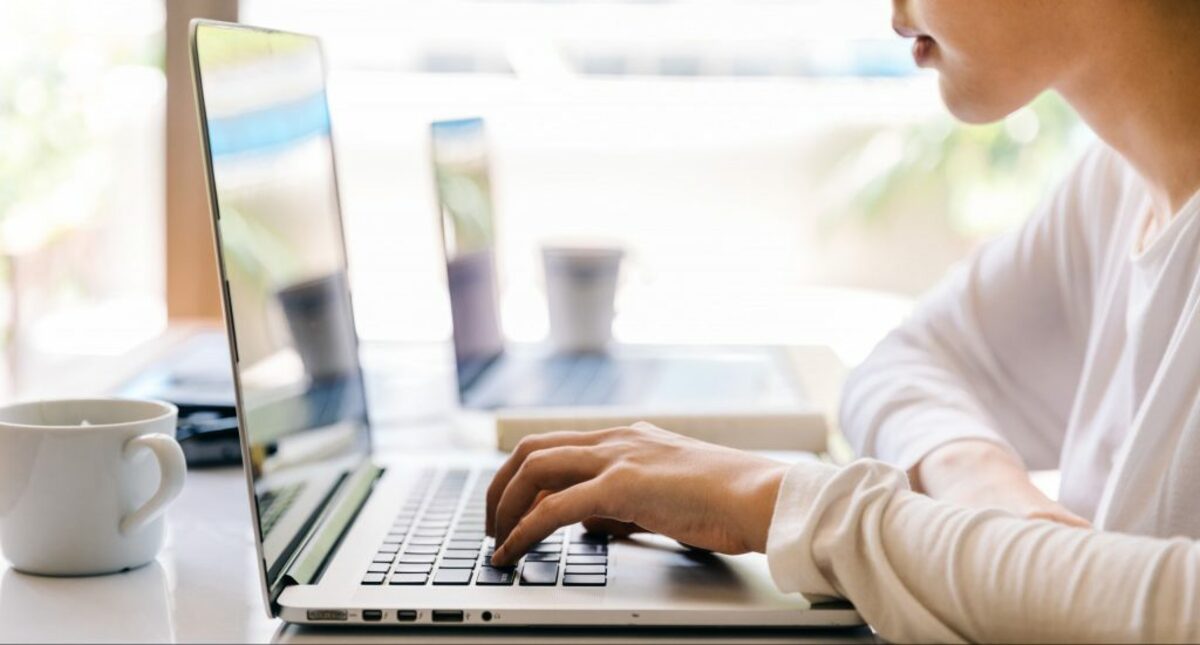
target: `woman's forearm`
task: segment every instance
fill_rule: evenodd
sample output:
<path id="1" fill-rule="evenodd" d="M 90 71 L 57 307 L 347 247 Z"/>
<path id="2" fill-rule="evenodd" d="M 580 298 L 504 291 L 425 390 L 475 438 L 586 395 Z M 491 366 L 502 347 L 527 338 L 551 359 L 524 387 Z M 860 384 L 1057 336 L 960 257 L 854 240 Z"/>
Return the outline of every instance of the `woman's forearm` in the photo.
<path id="1" fill-rule="evenodd" d="M 945 444 L 934 450 L 908 471 L 912 489 L 935 498 L 977 508 L 999 508 L 1023 517 L 1049 519 L 1070 525 L 1086 527 L 1089 523 L 1056 503 L 1034 486 L 1025 467 L 1009 449 L 997 443 L 974 439 L 966 439 Z"/>
<path id="2" fill-rule="evenodd" d="M 794 467 L 784 479 L 770 530 L 768 550 L 774 580 L 785 590 L 846 596 L 886 639 L 901 641 L 1200 641 L 1200 546 L 1188 540 L 1165 540 L 1099 532 L 1026 519 L 997 510 L 974 510 L 911 493 L 900 470 L 866 459 L 841 470 L 808 464 Z"/>

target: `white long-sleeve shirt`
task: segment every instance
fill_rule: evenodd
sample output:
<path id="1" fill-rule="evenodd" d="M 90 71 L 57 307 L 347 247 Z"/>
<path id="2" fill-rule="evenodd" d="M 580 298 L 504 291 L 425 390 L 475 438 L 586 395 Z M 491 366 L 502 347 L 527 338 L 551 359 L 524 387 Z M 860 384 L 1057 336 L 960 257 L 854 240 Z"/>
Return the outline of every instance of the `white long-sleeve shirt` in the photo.
<path id="1" fill-rule="evenodd" d="M 897 642 L 1200 642 L 1200 543 L 1186 538 L 1162 539 L 1067 527 L 1060 524 L 1018 518 L 998 510 L 971 509 L 942 502 L 909 491 L 903 470 L 872 460 L 861 460 L 843 469 L 808 462 L 793 467 L 784 478 L 769 534 L 767 550 L 772 577 L 781 590 L 846 597 L 885 640 Z"/>
<path id="2" fill-rule="evenodd" d="M 1057 191 L 1021 229 L 990 244 L 923 301 L 914 316 L 882 342 L 846 382 L 840 423 L 860 455 L 875 457 L 908 469 L 935 447 L 959 438 L 986 438 L 1012 448 L 1030 469 L 1061 469 L 1060 503 L 1102 529 L 1161 536 L 1200 536 L 1200 422 L 1196 416 L 1200 390 L 1200 192 L 1140 251 L 1138 241 L 1152 206 L 1146 186 L 1130 165 L 1109 148 L 1099 145 L 1089 152 Z"/>
<path id="3" fill-rule="evenodd" d="M 1127 163 L 1108 147 L 1096 146 L 1023 228 L 988 245 L 923 301 L 914 316 L 886 339 L 849 378 L 842 398 L 842 427 L 860 454 L 885 460 L 906 471 L 937 446 L 962 438 L 985 438 L 1012 449 L 1030 468 L 1061 468 L 1060 502 L 1101 529 L 1093 532 L 942 505 L 906 491 L 901 472 L 873 463 L 838 474 L 793 470 L 780 493 L 767 554 L 780 587 L 811 592 L 834 591 L 851 599 L 884 636 L 903 640 L 1004 639 L 1200 639 L 1200 548 L 1191 541 L 1200 538 L 1200 194 L 1192 198 L 1142 250 L 1137 242 L 1152 205 L 1144 183 Z"/>

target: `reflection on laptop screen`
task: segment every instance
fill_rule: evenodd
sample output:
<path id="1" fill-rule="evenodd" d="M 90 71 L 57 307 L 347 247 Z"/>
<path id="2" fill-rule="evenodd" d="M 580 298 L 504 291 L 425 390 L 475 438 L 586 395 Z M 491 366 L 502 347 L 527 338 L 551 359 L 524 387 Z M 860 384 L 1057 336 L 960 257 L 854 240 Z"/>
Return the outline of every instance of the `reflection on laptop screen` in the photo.
<path id="1" fill-rule="evenodd" d="M 460 395 L 503 350 L 503 340 L 498 314 L 493 209 L 484 125 L 482 118 L 434 122 L 431 127 L 431 151 L 442 229 L 451 304 L 453 331 Z"/>
<path id="2" fill-rule="evenodd" d="M 300 540 L 339 483 L 369 452 L 365 402 L 349 297 L 321 51 L 315 39 L 291 34 L 200 24 L 195 34 L 198 83 L 217 205 L 221 251 L 236 351 L 242 427 L 247 444 L 268 582 L 272 585 Z"/>

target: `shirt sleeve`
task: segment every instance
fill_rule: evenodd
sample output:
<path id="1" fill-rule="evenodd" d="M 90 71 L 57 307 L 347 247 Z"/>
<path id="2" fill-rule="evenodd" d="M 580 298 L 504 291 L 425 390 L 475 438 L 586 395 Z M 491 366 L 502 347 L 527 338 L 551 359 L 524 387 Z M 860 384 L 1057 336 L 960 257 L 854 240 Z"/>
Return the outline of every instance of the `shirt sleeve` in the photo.
<path id="1" fill-rule="evenodd" d="M 1110 151 L 1100 146 L 1085 156 L 1056 192 L 1042 204 L 1022 228 L 987 245 L 925 297 L 908 321 L 882 341 L 864 363 L 852 372 L 843 391 L 840 419 L 842 429 L 860 456 L 875 457 L 908 469 L 937 446 L 960 438 L 981 438 L 1012 449 L 1031 468 L 1051 468 L 1057 463 L 1074 394 L 1078 386 L 1084 360 L 1092 299 L 1092 283 L 1104 252 L 1096 250 L 1107 224 L 1093 206 L 1096 185 L 1102 187 L 1113 168 Z"/>
<path id="2" fill-rule="evenodd" d="M 1101 532 L 1015 517 L 999 510 L 979 510 L 943 503 L 909 491 L 903 471 L 873 460 L 860 460 L 843 469 L 810 463 L 796 465 L 786 474 L 775 508 L 767 545 L 771 574 L 782 591 L 847 597 L 882 637 L 890 641 L 1081 642 L 1200 642 L 1200 543 L 1185 539 L 1163 539 Z"/>

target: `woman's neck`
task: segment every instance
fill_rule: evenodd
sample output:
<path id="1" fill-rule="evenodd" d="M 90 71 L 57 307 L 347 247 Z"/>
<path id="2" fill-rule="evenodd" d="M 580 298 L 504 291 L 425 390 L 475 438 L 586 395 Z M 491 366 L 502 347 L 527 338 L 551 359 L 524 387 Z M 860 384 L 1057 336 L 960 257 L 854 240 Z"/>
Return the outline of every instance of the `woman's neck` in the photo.
<path id="1" fill-rule="evenodd" d="M 1200 41 L 1195 34 L 1196 16 L 1169 16 L 1149 7 L 1150 3 L 1130 2 L 1121 4 L 1120 14 L 1100 17 L 1075 39 L 1081 44 L 1080 61 L 1055 87 L 1100 137 L 1127 159 L 1148 184 L 1157 220 L 1170 219 L 1200 188 Z"/>

